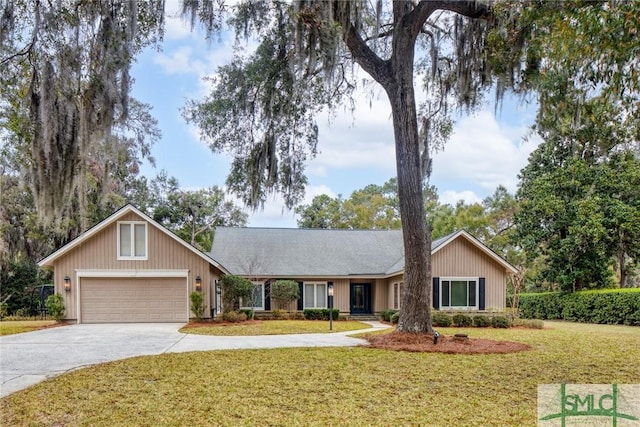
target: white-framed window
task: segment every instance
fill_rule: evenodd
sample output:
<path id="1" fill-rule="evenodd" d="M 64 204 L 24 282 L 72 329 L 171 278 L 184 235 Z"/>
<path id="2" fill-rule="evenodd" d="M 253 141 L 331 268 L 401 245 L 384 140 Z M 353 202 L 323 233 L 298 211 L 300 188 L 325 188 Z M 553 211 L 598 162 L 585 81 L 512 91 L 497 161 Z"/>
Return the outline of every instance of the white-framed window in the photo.
<path id="1" fill-rule="evenodd" d="M 475 277 L 471 278 L 465 277 L 440 277 L 440 308 L 443 310 L 451 309 L 456 310 L 477 310 L 479 298 L 479 278 Z"/>
<path id="2" fill-rule="evenodd" d="M 126 222 L 117 222 L 117 251 L 118 249 L 117 259 L 122 260 L 148 260 L 148 243 L 147 222 L 130 221 Z"/>
<path id="3" fill-rule="evenodd" d="M 327 282 L 304 282 L 303 303 L 304 308 L 327 308 Z"/>
<path id="4" fill-rule="evenodd" d="M 404 294 L 404 283 L 402 282 L 395 282 L 397 283 L 393 283 L 393 308 L 396 309 L 400 309 L 401 307 L 402 301 Z"/>
<path id="5" fill-rule="evenodd" d="M 253 282 L 254 286 L 253 293 L 249 301 L 245 302 L 241 299 L 240 302 L 240 308 L 245 309 L 249 308 L 254 310 L 264 310 L 264 302 L 265 298 L 264 291 L 264 283 L 258 282 Z"/>

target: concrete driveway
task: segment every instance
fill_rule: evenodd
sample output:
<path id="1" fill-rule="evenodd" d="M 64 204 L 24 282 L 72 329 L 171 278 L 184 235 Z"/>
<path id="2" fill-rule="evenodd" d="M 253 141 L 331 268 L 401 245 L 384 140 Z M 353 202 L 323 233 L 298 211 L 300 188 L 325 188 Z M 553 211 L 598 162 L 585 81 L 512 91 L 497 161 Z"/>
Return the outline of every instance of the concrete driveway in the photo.
<path id="1" fill-rule="evenodd" d="M 257 349 L 285 347 L 328 347 L 366 345 L 366 340 L 352 338 L 347 335 L 363 332 L 363 330 L 326 334 L 310 334 L 232 337 L 202 336 L 177 332 L 184 324 L 168 324 L 88 324 L 72 325 L 13 335 L 0 336 L 0 397 L 4 396 L 32 385 L 44 380 L 78 368 L 136 356 L 195 351 L 235 349 Z M 378 322 L 371 322 L 372 330 L 388 327 Z"/>

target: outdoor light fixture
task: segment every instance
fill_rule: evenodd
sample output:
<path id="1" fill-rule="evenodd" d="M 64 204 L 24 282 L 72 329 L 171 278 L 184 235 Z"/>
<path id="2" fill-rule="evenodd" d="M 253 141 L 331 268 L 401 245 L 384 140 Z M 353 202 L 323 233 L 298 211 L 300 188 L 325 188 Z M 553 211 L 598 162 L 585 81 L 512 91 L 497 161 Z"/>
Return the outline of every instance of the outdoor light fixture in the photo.
<path id="1" fill-rule="evenodd" d="M 195 279 L 196 291 L 201 291 L 202 287 L 202 280 L 200 276 L 198 274 Z"/>
<path id="2" fill-rule="evenodd" d="M 71 280 L 69 276 L 65 276 L 64 279 L 64 288 L 66 292 L 70 292 L 71 290 Z"/>
<path id="3" fill-rule="evenodd" d="M 330 327 L 330 331 L 332 331 L 333 315 L 333 298 L 334 292 L 333 283 L 329 282 L 327 287 L 328 297 Z"/>

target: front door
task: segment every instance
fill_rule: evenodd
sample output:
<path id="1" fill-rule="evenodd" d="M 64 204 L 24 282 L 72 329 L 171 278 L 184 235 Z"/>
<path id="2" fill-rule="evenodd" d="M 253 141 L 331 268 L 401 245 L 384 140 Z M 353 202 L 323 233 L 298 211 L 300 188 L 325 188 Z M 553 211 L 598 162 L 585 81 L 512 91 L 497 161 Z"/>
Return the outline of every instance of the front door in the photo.
<path id="1" fill-rule="evenodd" d="M 371 314 L 371 284 L 350 284 L 350 314 Z"/>

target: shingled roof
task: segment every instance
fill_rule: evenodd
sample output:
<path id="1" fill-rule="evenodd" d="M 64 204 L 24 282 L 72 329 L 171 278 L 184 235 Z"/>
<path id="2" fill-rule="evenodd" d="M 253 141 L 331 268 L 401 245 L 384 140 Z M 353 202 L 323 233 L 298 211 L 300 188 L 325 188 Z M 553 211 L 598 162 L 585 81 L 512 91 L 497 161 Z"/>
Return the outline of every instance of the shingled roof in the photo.
<path id="1" fill-rule="evenodd" d="M 227 268 L 232 274 L 244 276 L 257 275 L 261 277 L 329 277 L 356 276 L 387 276 L 402 272 L 404 268 L 404 250 L 401 230 L 363 230 L 315 229 L 250 228 L 216 227 L 212 250 L 209 255 Z M 457 233 L 453 233 L 432 242 L 433 251 Z"/>

